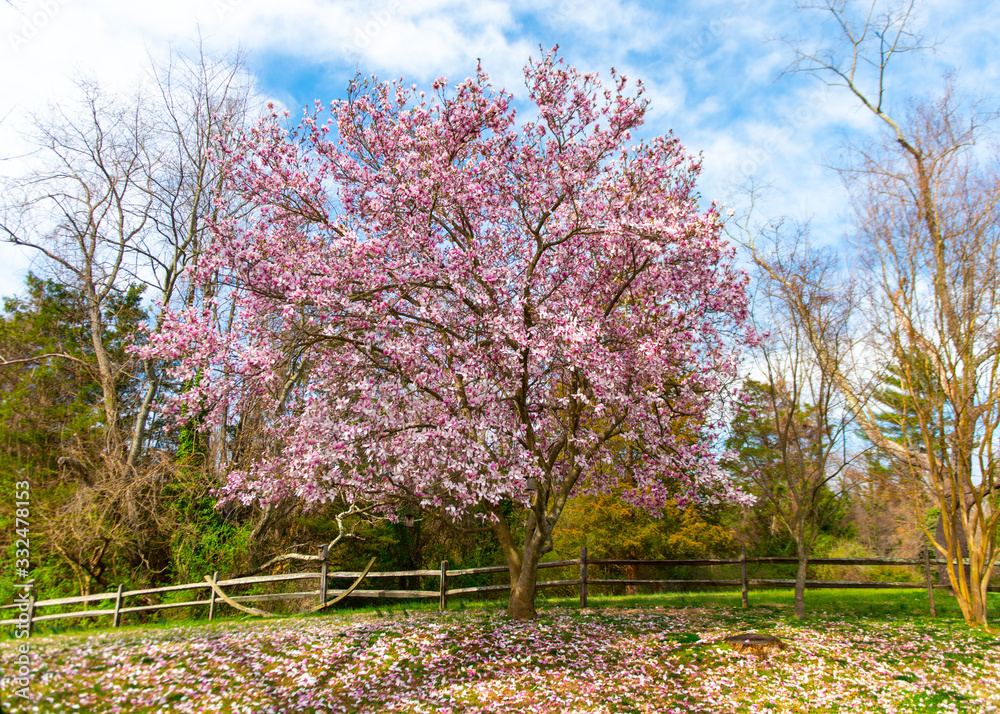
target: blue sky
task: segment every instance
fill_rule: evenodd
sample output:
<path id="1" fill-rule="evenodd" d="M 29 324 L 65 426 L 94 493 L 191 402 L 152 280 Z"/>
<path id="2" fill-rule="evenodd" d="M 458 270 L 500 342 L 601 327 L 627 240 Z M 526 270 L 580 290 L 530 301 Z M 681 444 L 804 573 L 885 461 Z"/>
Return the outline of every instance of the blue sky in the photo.
<path id="1" fill-rule="evenodd" d="M 295 116 L 304 105 L 340 97 L 355 71 L 424 84 L 441 75 L 457 82 L 473 73 L 478 58 L 496 83 L 523 97 L 521 69 L 528 58 L 557 44 L 569 64 L 607 76 L 611 66 L 645 82 L 651 102 L 645 133 L 649 137 L 672 130 L 690 152 L 704 154 L 701 194 L 740 209 L 742 200 L 736 186 L 751 180 L 771 187 L 757 206 L 761 217 L 812 221 L 815 240 L 834 243 L 850 230 L 846 194 L 832 166 L 842 161 L 843 145 L 875 137 L 880 127 L 842 90 L 829 90 L 809 75 L 780 76 L 792 56 L 782 37 L 810 42 L 823 36 L 820 14 L 796 11 L 794 0 L 667 2 L 616 0 L 376 0 L 372 3 L 350 0 L 4 0 L 0 6 L 0 159 L 24 153 L 17 133 L 30 114 L 71 96 L 73 77 L 88 76 L 111 88 L 127 89 L 141 76 L 150 59 L 163 59 L 172 46 L 190 49 L 199 33 L 210 53 L 247 52 L 259 93 L 284 104 Z M 907 56 L 890 79 L 890 108 L 902 112 L 910 97 L 932 95 L 940 89 L 944 72 L 956 71 L 960 90 L 997 105 L 998 68 L 995 51 L 1000 29 L 1000 9 L 985 0 L 935 0 L 919 5 L 918 26 L 939 45 L 934 53 Z M 18 291 L 31 259 L 12 246 L 0 245 L 0 296 Z M 16 172 L 24 160 L 0 161 L 0 172 Z"/>

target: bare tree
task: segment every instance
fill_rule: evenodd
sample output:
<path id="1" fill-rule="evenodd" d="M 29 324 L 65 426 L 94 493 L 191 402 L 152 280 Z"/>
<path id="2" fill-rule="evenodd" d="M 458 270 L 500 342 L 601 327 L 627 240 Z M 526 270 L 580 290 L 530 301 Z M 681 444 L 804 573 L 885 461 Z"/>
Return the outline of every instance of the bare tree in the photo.
<path id="1" fill-rule="evenodd" d="M 60 268 L 63 282 L 79 289 L 84 298 L 98 378 L 103 394 L 104 429 L 107 451 L 116 453 L 121 445 L 121 409 L 118 385 L 122 365 L 113 364 L 105 340 L 105 306 L 114 294 L 128 288 L 129 249 L 149 223 L 151 200 L 149 178 L 155 161 L 148 148 L 138 101 L 127 107 L 108 99 L 93 83 L 80 83 L 81 101 L 78 113 L 71 115 L 56 107 L 49 117 L 37 122 L 35 139 L 45 158 L 46 167 L 10 187 L 11 205 L 5 206 L 2 228 L 12 243 L 32 247 Z"/>
<path id="2" fill-rule="evenodd" d="M 795 587 L 794 616 L 805 617 L 804 593 L 808 561 L 818 534 L 842 511 L 846 493 L 840 478 L 849 464 L 844 445 L 853 418 L 836 383 L 836 374 L 848 357 L 853 344 L 850 328 L 853 296 L 849 286 L 841 285 L 837 255 L 811 249 L 803 231 L 784 241 L 778 232 L 771 234 L 772 245 L 764 246 L 745 229 L 741 236 L 756 265 L 755 321 L 762 338 L 755 355 L 764 381 L 747 383 L 745 393 L 750 402 L 740 410 L 729 445 L 739 452 L 759 495 L 767 502 L 796 545 L 798 564 Z"/>
<path id="3" fill-rule="evenodd" d="M 925 526 L 926 535 L 950 562 L 961 557 L 964 540 L 969 560 L 968 569 L 952 566 L 947 575 L 968 624 L 987 625 L 986 594 L 996 552 L 998 517 L 996 432 L 1000 419 L 1000 223 L 997 211 L 1000 189 L 995 147 L 984 144 L 987 118 L 973 110 L 964 111 L 950 83 L 939 100 L 913 104 L 907 113 L 891 113 L 887 106 L 888 69 L 898 55 L 926 46 L 912 30 L 913 1 L 879 14 L 873 2 L 866 14 L 854 21 L 846 3 L 829 1 L 817 7 L 839 27 L 839 45 L 814 51 L 795 47 L 794 71 L 815 73 L 830 84 L 848 89 L 885 127 L 884 140 L 857 152 L 855 163 L 842 172 L 853 195 L 856 223 L 855 241 L 867 290 L 863 313 L 870 322 L 865 361 L 835 371 L 836 382 L 850 400 L 860 426 L 871 441 L 893 457 L 913 489 L 929 491 L 942 512 L 943 542 L 938 544 Z M 895 365 L 911 419 L 917 426 L 913 439 L 892 438 L 877 418 L 878 404 L 870 398 L 872 379 L 884 365 Z M 928 363 L 935 385 L 928 390 L 926 376 Z M 804 310 L 801 315 L 813 325 L 816 317 Z"/>
<path id="4" fill-rule="evenodd" d="M 135 251 L 146 270 L 136 275 L 152 288 L 163 305 L 179 301 L 189 306 L 199 299 L 214 297 L 215 285 L 209 285 L 209 294 L 200 295 L 185 278 L 185 269 L 195 263 L 210 240 L 210 227 L 225 220 L 240 218 L 252 209 L 234 193 L 225 191 L 222 173 L 212 161 L 213 152 L 218 151 L 224 138 L 243 129 L 262 110 L 253 100 L 251 80 L 240 55 L 230 60 L 212 60 L 202 52 L 194 59 L 174 54 L 165 66 L 152 65 L 153 111 L 149 119 L 149 130 L 158 138 L 157 169 L 150 176 L 151 192 L 150 229 L 137 237 Z M 161 373 L 147 358 L 143 363 L 146 379 L 145 391 L 135 417 L 127 458 L 128 464 L 133 467 L 143 448 L 150 409 L 161 385 Z M 162 312 L 155 317 L 155 330 L 162 326 Z M 215 445 L 218 449 L 224 437 L 220 433 Z"/>
<path id="5" fill-rule="evenodd" d="M 80 81 L 80 101 L 76 107 L 53 107 L 48 115 L 36 117 L 33 137 L 39 169 L 27 176 L 9 182 L 0 228 L 10 242 L 38 250 L 66 284 L 79 288 L 86 297 L 93 344 L 102 391 L 108 454 L 120 455 L 128 468 L 134 468 L 143 448 L 150 407 L 160 386 L 160 377 L 149 363 L 144 364 L 145 386 L 140 401 L 127 410 L 119 402 L 117 382 L 122 370 L 134 370 L 134 365 L 113 364 L 104 341 L 105 308 L 111 295 L 137 283 L 151 289 L 144 296 L 154 304 L 191 303 L 197 297 L 183 281 L 184 269 L 195 261 L 208 239 L 210 224 L 239 213 L 245 204 L 235 200 L 214 201 L 222 187 L 221 175 L 210 159 L 219 137 L 242 124 L 251 112 L 250 83 L 241 61 L 215 61 L 201 55 L 193 60 L 175 55 L 166 67 L 153 67 L 151 87 L 128 99 L 106 94 L 95 82 Z"/>
<path id="6" fill-rule="evenodd" d="M 36 117 L 30 137 L 37 151 L 30 157 L 31 173 L 5 181 L 0 227 L 7 241 L 35 249 L 44 270 L 83 296 L 93 364 L 89 366 L 101 388 L 103 450 L 64 455 L 75 463 L 79 489 L 65 510 L 69 517 L 96 524 L 89 535 L 78 533 L 74 552 L 106 553 L 109 547 L 92 547 L 95 539 L 135 537 L 140 543 L 133 553 L 143 562 L 142 533 L 157 529 L 155 511 L 161 487 L 170 470 L 149 449 L 148 427 L 152 406 L 163 385 L 163 365 L 113 348 L 108 340 L 122 338 L 109 328 L 120 296 L 143 287 L 154 329 L 161 325 L 160 305 L 191 305 L 212 295 L 194 291 L 184 273 L 209 242 L 211 224 L 239 217 L 248 204 L 222 192 L 221 174 L 211 158 L 228 133 L 240 130 L 255 111 L 251 82 L 241 58 L 215 60 L 200 54 L 192 58 L 174 55 L 166 66 L 152 66 L 149 79 L 132 96 L 110 95 L 92 81 L 79 82 L 79 100 Z M 84 567 L 99 573 L 102 563 L 90 563 Z M 83 519 L 82 510 L 96 517 Z"/>

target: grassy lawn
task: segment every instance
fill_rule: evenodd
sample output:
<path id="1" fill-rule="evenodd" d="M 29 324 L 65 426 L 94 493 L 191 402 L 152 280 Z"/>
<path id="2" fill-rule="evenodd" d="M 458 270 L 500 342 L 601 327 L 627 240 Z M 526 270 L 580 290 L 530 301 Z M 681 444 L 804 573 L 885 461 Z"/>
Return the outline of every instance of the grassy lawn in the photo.
<path id="1" fill-rule="evenodd" d="M 799 622 L 791 617 L 791 592 L 752 591 L 750 610 L 740 610 L 738 593 L 650 595 L 631 598 L 591 598 L 591 607 L 581 612 L 571 598 L 544 600 L 537 622 L 509 621 L 495 603 L 456 605 L 444 614 L 411 606 L 259 621 L 192 622 L 31 637 L 31 699 L 15 697 L 14 668 L 18 640 L 0 641 L 1 697 L 4 712 L 115 712 L 143 714 L 158 712 L 788 712 L 1000 712 L 1000 635 L 965 628 L 950 597 L 939 595 L 938 619 L 927 618 L 926 597 L 915 591 L 809 591 L 809 617 Z M 751 631 L 778 635 L 789 649 L 769 657 L 737 654 L 721 640 L 728 635 Z M 997 619 L 1000 597 L 990 614 Z"/>

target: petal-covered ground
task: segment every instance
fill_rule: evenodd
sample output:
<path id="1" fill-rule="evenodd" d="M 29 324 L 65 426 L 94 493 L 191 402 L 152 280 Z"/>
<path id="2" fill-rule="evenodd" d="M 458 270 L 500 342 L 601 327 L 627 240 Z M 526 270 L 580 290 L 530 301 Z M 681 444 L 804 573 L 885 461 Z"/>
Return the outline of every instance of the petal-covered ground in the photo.
<path id="1" fill-rule="evenodd" d="M 758 610 L 618 610 L 582 611 L 558 609 L 543 613 L 536 622 L 518 622 L 488 611 L 384 617 L 346 616 L 127 631 L 31 638 L 32 678 L 29 700 L 16 696 L 12 678 L 18 641 L 0 643 L 0 663 L 4 676 L 0 696 L 4 712 L 119 712 L 126 714 L 161 712 L 609 712 L 1000 712 L 1000 643 L 996 635 L 972 630 L 951 621 L 811 618 L 800 624 Z M 721 639 L 747 630 L 776 635 L 789 645 L 786 651 L 766 657 L 736 653 Z"/>

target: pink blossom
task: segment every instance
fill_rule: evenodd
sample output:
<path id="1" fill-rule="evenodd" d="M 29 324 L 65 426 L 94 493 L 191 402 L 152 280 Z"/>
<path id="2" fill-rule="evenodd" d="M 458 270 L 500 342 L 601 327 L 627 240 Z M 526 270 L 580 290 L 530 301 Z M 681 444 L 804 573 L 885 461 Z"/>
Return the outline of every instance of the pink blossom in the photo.
<path id="1" fill-rule="evenodd" d="M 352 499 L 405 498 L 457 518 L 473 515 L 491 521 L 499 504 L 510 499 L 534 512 L 542 545 L 571 491 L 609 488 L 627 469 L 632 487 L 627 498 L 655 511 L 677 488 L 706 487 L 728 498 L 742 498 L 715 464 L 709 409 L 734 375 L 739 345 L 755 339 L 747 324 L 746 275 L 735 268 L 716 210 L 698 211 L 694 183 L 701 167 L 671 135 L 632 144 L 647 107 L 641 86 L 631 91 L 624 77 L 612 72 L 610 85 L 568 67 L 552 53 L 524 69 L 530 100 L 538 109 L 538 121 L 518 123 L 511 94 L 493 88 L 483 70 L 452 89 L 440 78 L 428 96 L 401 82 L 356 81 L 349 99 L 331 104 L 332 125 L 313 115 L 292 132 L 276 114 L 218 153 L 229 184 L 259 205 L 262 218 L 247 225 L 233 219 L 215 226 L 215 239 L 192 276 L 200 283 L 221 279 L 236 328 L 223 335 L 206 310 L 172 314 L 145 350 L 178 361 L 174 376 L 196 383 L 169 406 L 178 419 L 207 413 L 207 426 L 249 407 L 266 410 L 269 442 L 276 447 L 249 470 L 232 474 L 225 494 L 242 502 L 296 498 L 320 504 L 341 493 Z M 622 440 L 643 446 L 622 463 Z M 529 476 L 540 484 L 534 502 L 524 486 Z"/>

